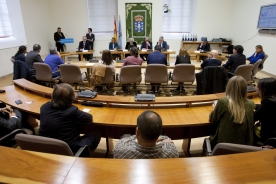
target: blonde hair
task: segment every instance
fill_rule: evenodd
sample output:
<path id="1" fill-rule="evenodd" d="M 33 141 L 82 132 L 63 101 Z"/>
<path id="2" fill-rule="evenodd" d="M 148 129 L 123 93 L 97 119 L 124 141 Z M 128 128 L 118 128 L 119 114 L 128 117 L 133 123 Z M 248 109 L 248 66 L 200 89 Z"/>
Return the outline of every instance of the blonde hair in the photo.
<path id="1" fill-rule="evenodd" d="M 234 122 L 240 124 L 242 124 L 244 120 L 245 114 L 245 108 L 244 99 L 246 98 L 247 94 L 247 84 L 244 78 L 240 76 L 233 76 L 229 81 L 226 88 L 226 96 L 229 100 L 228 108 L 231 114 L 234 118 Z"/>
<path id="2" fill-rule="evenodd" d="M 179 51 L 179 55 L 184 56 L 182 57 L 189 56 L 190 56 L 186 49 L 185 48 L 181 48 Z"/>

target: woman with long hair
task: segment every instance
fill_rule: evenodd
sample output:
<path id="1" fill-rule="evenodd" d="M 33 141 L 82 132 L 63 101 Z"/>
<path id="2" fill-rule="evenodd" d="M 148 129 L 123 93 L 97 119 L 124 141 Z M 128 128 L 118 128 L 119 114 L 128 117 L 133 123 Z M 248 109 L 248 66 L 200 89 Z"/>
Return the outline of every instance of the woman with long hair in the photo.
<path id="1" fill-rule="evenodd" d="M 249 145 L 253 145 L 254 108 L 254 101 L 247 99 L 247 84 L 244 78 L 240 76 L 233 76 L 229 81 L 226 88 L 226 97 L 220 99 L 215 103 L 213 105 L 213 110 L 210 115 L 210 119 L 209 120 L 213 127 L 214 134 L 210 136 L 211 146 L 215 147 L 216 144 L 221 143 L 231 143 Z"/>
<path id="2" fill-rule="evenodd" d="M 139 53 L 137 47 L 131 47 L 130 50 L 130 56 L 128 56 L 125 60 L 123 64 L 123 66 L 130 65 L 139 65 L 141 66 L 143 61 L 142 58 L 139 57 Z"/>
<path id="3" fill-rule="evenodd" d="M 116 64 L 112 57 L 112 55 L 110 51 L 111 50 L 103 50 L 102 57 L 102 58 L 103 59 L 99 60 L 99 64 L 103 64 L 109 66 L 111 66 L 113 72 L 115 72 L 116 66 Z"/>
<path id="4" fill-rule="evenodd" d="M 259 121 L 260 127 L 261 128 L 260 133 L 258 136 L 260 139 L 255 140 L 254 142 L 260 141 L 264 143 L 267 139 L 274 137 L 276 137 L 276 117 L 274 113 L 276 112 L 276 79 L 274 78 L 263 78 L 265 79 L 260 79 L 257 86 L 257 90 L 261 99 L 261 104 L 256 104 L 254 116 L 254 122 Z"/>
<path id="5" fill-rule="evenodd" d="M 251 56 L 246 59 L 251 63 L 249 64 L 253 64 L 255 63 L 260 59 L 264 59 L 265 53 L 264 53 L 262 45 L 257 45 L 255 48 L 255 53 Z"/>
<path id="6" fill-rule="evenodd" d="M 25 62 L 25 55 L 27 52 L 27 47 L 25 46 L 20 46 L 18 51 L 17 52 L 14 57 L 14 60 L 19 60 Z"/>

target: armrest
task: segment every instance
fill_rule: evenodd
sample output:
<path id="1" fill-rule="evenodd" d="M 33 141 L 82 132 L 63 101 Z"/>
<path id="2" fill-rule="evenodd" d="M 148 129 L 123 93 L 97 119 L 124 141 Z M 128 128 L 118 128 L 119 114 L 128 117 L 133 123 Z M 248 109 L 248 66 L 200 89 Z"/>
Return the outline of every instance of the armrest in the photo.
<path id="1" fill-rule="evenodd" d="M 17 129 L 15 130 L 10 133 L 5 135 L 0 138 L 0 145 L 9 145 L 8 141 L 9 143 L 9 139 L 10 140 L 15 137 L 15 135 L 20 133 L 27 134 L 24 130 L 20 129 Z M 15 143 L 16 145 L 16 142 Z"/>
<path id="2" fill-rule="evenodd" d="M 207 156 L 211 156 L 212 154 L 212 149 L 211 145 L 210 140 L 209 138 L 205 138 L 204 141 L 203 147 L 203 151 L 205 151 L 205 155 Z"/>
<path id="3" fill-rule="evenodd" d="M 77 152 L 75 155 L 75 157 L 91 157 L 92 155 L 92 151 L 91 151 L 89 146 L 85 145 L 86 146 L 81 147 Z"/>

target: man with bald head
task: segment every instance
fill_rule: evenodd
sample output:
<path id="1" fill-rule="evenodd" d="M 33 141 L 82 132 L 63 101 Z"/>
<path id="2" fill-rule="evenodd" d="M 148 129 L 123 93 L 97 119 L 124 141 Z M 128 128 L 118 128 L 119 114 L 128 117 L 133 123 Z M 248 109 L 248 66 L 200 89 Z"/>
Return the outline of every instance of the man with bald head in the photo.
<path id="1" fill-rule="evenodd" d="M 164 158 L 178 158 L 179 156 L 178 151 L 174 144 L 170 138 L 166 136 L 160 136 L 162 129 L 162 120 L 160 116 L 156 112 L 152 111 L 146 111 L 138 116 L 137 120 L 136 135 L 125 137 L 127 136 L 122 136 L 125 138 L 120 139 L 118 143 L 114 146 L 114 158 L 129 159 L 143 159 Z"/>
<path id="2" fill-rule="evenodd" d="M 218 55 L 218 51 L 216 50 L 212 50 L 209 54 L 207 59 L 204 61 L 203 62 L 201 65 L 201 68 L 204 69 L 205 67 L 212 66 L 221 66 L 222 61 L 217 59 Z"/>
<path id="3" fill-rule="evenodd" d="M 49 49 L 50 53 L 50 54 L 46 56 L 45 60 L 44 61 L 45 63 L 49 65 L 51 69 L 53 74 L 52 75 L 53 78 L 60 76 L 60 72 L 59 74 L 58 69 L 59 65 L 64 64 L 64 62 L 60 56 L 60 54 L 56 49 L 55 47 L 52 47 Z"/>
<path id="4" fill-rule="evenodd" d="M 87 37 L 85 36 L 83 36 L 82 41 L 79 42 L 78 50 L 81 51 L 86 50 L 90 50 L 90 44 L 88 40 L 87 42 Z M 87 54 L 83 55 L 83 56 L 87 62 L 90 58 L 90 55 Z M 79 54 L 78 57 L 79 61 L 81 61 L 81 58 Z"/>

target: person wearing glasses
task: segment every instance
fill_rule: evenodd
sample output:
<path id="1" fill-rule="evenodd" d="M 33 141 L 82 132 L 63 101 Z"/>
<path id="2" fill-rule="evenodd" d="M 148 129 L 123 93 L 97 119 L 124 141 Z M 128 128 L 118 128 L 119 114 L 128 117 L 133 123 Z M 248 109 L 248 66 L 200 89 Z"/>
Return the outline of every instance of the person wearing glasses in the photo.
<path id="1" fill-rule="evenodd" d="M 202 62 L 201 67 L 203 70 L 205 67 L 212 66 L 221 66 L 222 61 L 217 59 L 218 53 L 218 51 L 216 50 L 212 50 L 209 54 L 207 59 L 206 60 Z"/>

